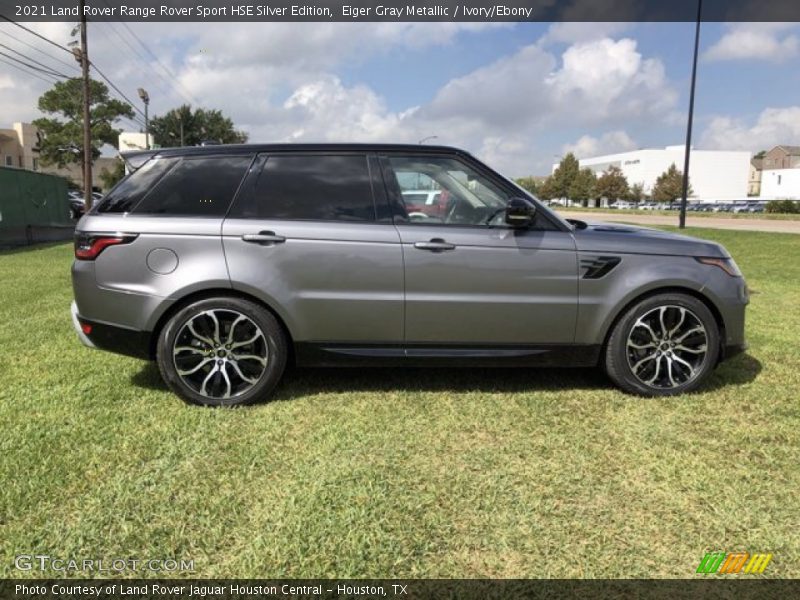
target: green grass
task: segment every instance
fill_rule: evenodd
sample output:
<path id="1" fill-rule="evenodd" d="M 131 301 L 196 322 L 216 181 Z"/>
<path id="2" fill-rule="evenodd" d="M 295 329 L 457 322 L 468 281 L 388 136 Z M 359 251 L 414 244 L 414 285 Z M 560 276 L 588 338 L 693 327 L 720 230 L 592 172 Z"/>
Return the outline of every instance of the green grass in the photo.
<path id="1" fill-rule="evenodd" d="M 706 550 L 773 552 L 766 576 L 800 578 L 800 484 L 799 451 L 800 331 L 800 238 L 791 235 L 694 229 L 693 234 L 722 241 L 737 259 L 755 292 L 747 319 L 751 352 L 722 365 L 702 392 L 669 400 L 646 400 L 621 394 L 594 370 L 318 370 L 290 372 L 273 402 L 241 410 L 212 410 L 186 406 L 163 387 L 155 368 L 144 362 L 82 348 L 73 334 L 69 317 L 71 248 L 63 245 L 0 254 L 0 370 L 0 566 L 2 577 L 26 575 L 13 569 L 14 555 L 40 553 L 63 558 L 193 558 L 198 577 L 691 577 Z"/>
<path id="2" fill-rule="evenodd" d="M 717 212 L 697 212 L 691 211 L 686 213 L 688 218 L 710 218 L 733 219 L 753 219 L 776 220 L 793 221 L 800 220 L 800 214 L 784 213 L 739 213 Z M 579 206 L 565 207 L 555 205 L 550 207 L 561 212 L 573 212 L 604 213 L 625 215 L 629 214 L 640 215 L 645 215 L 672 216 L 678 219 L 679 211 L 657 210 L 617 209 L 583 207 Z"/>

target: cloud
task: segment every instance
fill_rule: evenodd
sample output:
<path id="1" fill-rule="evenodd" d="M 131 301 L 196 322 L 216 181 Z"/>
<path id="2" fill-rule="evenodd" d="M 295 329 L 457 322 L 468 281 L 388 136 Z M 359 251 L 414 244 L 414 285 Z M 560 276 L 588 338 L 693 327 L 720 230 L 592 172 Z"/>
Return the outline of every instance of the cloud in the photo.
<path id="1" fill-rule="evenodd" d="M 563 153 L 572 152 L 578 158 L 583 158 L 628 151 L 637 148 L 636 142 L 623 130 L 603 133 L 599 138 L 589 135 L 585 135 L 579 138 L 576 142 L 569 144 L 563 145 Z"/>
<path id="2" fill-rule="evenodd" d="M 631 29 L 632 23 L 595 22 L 558 22 L 550 25 L 547 32 L 541 39 L 541 43 L 545 44 L 554 43 L 566 43 L 570 44 L 580 42 L 585 42 L 612 36 Z"/>
<path id="3" fill-rule="evenodd" d="M 756 152 L 763 149 L 769 150 L 776 145 L 785 144 L 791 144 L 795 145 L 800 137 L 800 105 L 780 108 L 768 108 L 761 112 L 754 124 L 749 125 L 742 120 L 726 116 L 714 117 L 701 135 L 701 147 L 711 149 L 746 150 Z"/>
<path id="4" fill-rule="evenodd" d="M 704 52 L 704 59 L 710 61 L 743 60 L 764 60 L 776 62 L 781 62 L 789 60 L 798 56 L 800 49 L 800 41 L 797 36 L 787 31 L 797 27 L 792 23 L 740 23 L 727 26 L 727 31 L 716 43 Z"/>
<path id="5" fill-rule="evenodd" d="M 151 116 L 194 98 L 203 106 L 221 109 L 256 142 L 287 141 L 363 141 L 412 142 L 435 134 L 437 142 L 463 147 L 513 176 L 547 171 L 554 144 L 563 144 L 560 130 L 569 127 L 620 129 L 666 122 L 677 96 L 660 60 L 643 56 L 632 38 L 616 40 L 580 33 L 577 27 L 551 27 L 550 41 L 582 38 L 558 52 L 548 49 L 540 39 L 431 88 L 429 98 L 416 105 L 396 106 L 367 83 L 354 78 L 359 62 L 399 48 L 435 48 L 450 44 L 495 25 L 478 23 L 213 24 L 136 23 L 128 27 L 149 46 L 157 60 L 142 50 L 123 24 L 91 24 L 93 60 L 135 101 L 137 87 L 146 87 L 151 95 Z M 13 121 L 36 117 L 35 101 L 48 84 L 14 76 L 0 65 L 0 79 L 10 76 L 15 88 L 0 88 L 0 103 Z M 62 44 L 68 42 L 69 24 L 49 24 L 51 38 Z M 598 137 L 598 148 L 622 147 L 628 142 L 612 133 Z M 604 32 L 624 27 L 613 23 Z M 425 69 L 423 52 L 419 67 Z"/>

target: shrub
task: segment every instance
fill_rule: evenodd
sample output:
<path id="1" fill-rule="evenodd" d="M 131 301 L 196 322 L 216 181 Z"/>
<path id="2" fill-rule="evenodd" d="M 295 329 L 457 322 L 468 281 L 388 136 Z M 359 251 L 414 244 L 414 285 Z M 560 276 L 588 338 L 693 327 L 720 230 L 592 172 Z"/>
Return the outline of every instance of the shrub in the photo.
<path id="1" fill-rule="evenodd" d="M 773 200 L 768 202 L 766 206 L 766 213 L 796 213 L 800 212 L 800 207 L 796 201 L 786 199 L 782 200 Z"/>

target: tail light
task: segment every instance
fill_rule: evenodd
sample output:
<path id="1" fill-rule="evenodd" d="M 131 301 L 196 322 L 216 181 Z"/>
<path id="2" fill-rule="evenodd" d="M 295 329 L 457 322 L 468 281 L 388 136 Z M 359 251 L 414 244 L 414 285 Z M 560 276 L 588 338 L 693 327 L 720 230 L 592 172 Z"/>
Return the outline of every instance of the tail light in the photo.
<path id="1" fill-rule="evenodd" d="M 76 234 L 74 248 L 75 258 L 78 260 L 95 260 L 107 247 L 117 245 L 131 243 L 137 236 L 136 234 L 118 233 L 109 234 L 91 233 L 82 232 Z"/>

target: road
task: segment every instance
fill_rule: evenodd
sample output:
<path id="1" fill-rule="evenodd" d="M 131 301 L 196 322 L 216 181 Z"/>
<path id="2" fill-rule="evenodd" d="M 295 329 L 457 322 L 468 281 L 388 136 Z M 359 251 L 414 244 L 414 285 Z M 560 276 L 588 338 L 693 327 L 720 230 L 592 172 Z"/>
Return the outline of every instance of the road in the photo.
<path id="1" fill-rule="evenodd" d="M 753 218 L 745 218 L 739 219 L 719 217 L 694 217 L 687 213 L 687 228 L 699 227 L 723 229 L 756 231 L 800 234 L 800 221 L 784 220 L 773 220 Z M 678 225 L 678 212 L 674 216 L 622 213 L 618 214 L 598 212 L 558 211 L 559 214 L 566 218 L 573 218 L 586 221 L 607 221 L 638 224 L 643 225 Z"/>

